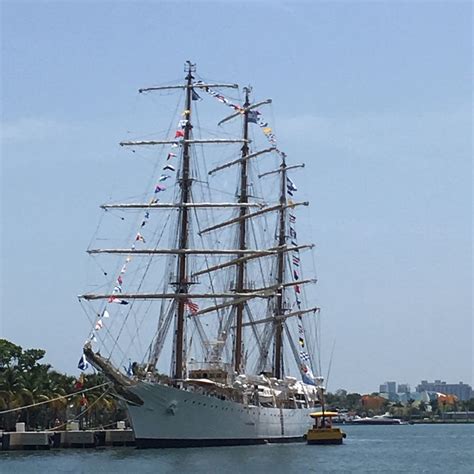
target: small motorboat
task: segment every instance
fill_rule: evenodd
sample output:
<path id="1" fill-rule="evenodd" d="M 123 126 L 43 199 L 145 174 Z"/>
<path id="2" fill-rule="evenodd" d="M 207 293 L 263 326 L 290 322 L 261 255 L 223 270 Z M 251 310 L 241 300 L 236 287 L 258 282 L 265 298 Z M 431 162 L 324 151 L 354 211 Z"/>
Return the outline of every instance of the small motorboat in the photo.
<path id="1" fill-rule="evenodd" d="M 384 415 L 377 415 L 372 417 L 356 418 L 351 421 L 351 424 L 362 425 L 405 425 L 409 423 L 396 418 L 392 418 L 386 414 Z"/>
<path id="2" fill-rule="evenodd" d="M 333 418 L 338 416 L 338 412 L 325 411 L 312 413 L 310 415 L 315 421 L 313 427 L 308 430 L 306 438 L 308 444 L 342 444 L 344 438 L 346 438 L 346 433 L 337 427 L 333 427 Z"/>

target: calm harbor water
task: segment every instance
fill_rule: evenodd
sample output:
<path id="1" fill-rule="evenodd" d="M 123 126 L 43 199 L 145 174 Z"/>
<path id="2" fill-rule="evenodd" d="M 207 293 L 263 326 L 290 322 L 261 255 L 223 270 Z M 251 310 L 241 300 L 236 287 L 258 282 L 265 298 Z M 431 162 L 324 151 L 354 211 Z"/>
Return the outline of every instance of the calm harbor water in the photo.
<path id="1" fill-rule="evenodd" d="M 303 443 L 291 444 L 220 448 L 202 448 L 151 450 L 137 450 L 133 448 L 110 448 L 98 450 L 69 450 L 22 452 L 0 452 L 0 470 L 1 474 L 14 473 L 182 473 L 231 473 L 235 474 L 268 473 L 388 473 L 393 472 L 416 473 L 474 473 L 474 425 L 466 425 L 415 425 L 393 426 L 349 426 L 343 427 L 348 436 L 343 446 L 309 446 Z"/>

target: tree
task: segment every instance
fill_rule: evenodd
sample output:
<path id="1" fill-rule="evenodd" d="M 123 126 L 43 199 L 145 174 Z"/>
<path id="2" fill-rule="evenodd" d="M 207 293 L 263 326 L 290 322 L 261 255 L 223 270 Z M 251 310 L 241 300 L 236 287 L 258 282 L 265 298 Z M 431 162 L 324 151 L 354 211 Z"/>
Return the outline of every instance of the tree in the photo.
<path id="1" fill-rule="evenodd" d="M 463 401 L 460 402 L 461 406 L 461 409 L 464 411 L 474 411 L 474 398 L 471 398 L 471 399 Z"/>
<path id="2" fill-rule="evenodd" d="M 335 394 L 337 397 L 344 398 L 347 396 L 347 390 L 343 389 L 340 389 L 336 390 Z"/>
<path id="3" fill-rule="evenodd" d="M 74 377 L 54 371 L 49 364 L 40 363 L 46 352 L 41 349 L 24 349 L 4 339 L 0 339 L 0 411 L 15 409 L 31 405 L 37 405 L 32 407 L 0 415 L 0 429 L 13 430 L 16 421 L 24 421 L 28 428 L 50 428 L 54 426 L 56 418 L 66 423 L 67 419 L 67 404 L 71 403 L 76 406 L 76 415 L 85 410 L 85 420 L 92 425 L 112 423 L 118 419 L 123 419 L 124 415 L 115 399 L 109 394 L 103 396 L 104 387 L 87 392 L 87 396 L 80 394 L 74 395 L 74 391 L 79 391 L 83 388 L 93 388 L 104 383 L 103 377 L 95 374 L 86 375 L 79 387 Z M 70 394 L 72 397 L 60 398 Z M 49 403 L 41 403 L 53 400 Z"/>
<path id="4" fill-rule="evenodd" d="M 431 399 L 430 404 L 432 408 L 432 412 L 435 414 L 439 414 L 439 403 L 437 398 L 436 398 L 432 400 Z"/>
<path id="5" fill-rule="evenodd" d="M 22 348 L 4 339 L 0 339 L 0 370 L 9 367 L 16 362 L 22 351 Z"/>
<path id="6" fill-rule="evenodd" d="M 350 410 L 355 410 L 361 406 L 361 394 L 357 393 L 350 393 L 346 395 L 347 404 L 347 408 Z"/>

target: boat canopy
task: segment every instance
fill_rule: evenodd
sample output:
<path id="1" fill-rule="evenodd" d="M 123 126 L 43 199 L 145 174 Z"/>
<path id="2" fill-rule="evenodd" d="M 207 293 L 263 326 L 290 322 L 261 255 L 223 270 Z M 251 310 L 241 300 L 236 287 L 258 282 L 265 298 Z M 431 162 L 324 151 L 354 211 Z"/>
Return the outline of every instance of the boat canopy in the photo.
<path id="1" fill-rule="evenodd" d="M 338 416 L 338 412 L 328 411 L 324 411 L 326 412 L 315 412 L 310 414 L 311 417 L 317 419 L 315 418 L 322 417 L 334 417 Z"/>

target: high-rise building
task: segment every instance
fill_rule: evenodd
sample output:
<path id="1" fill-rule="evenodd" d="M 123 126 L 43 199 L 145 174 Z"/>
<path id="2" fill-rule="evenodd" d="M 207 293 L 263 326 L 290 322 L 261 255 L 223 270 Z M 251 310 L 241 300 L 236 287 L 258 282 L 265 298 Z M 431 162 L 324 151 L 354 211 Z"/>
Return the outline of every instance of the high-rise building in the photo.
<path id="1" fill-rule="evenodd" d="M 397 392 L 396 391 L 397 383 L 393 381 L 388 381 L 390 382 L 386 382 L 387 387 L 387 391 L 389 394 L 393 394 Z"/>
<path id="2" fill-rule="evenodd" d="M 397 393 L 397 382 L 386 382 L 384 383 L 379 385 L 379 393 Z"/>
<path id="3" fill-rule="evenodd" d="M 423 379 L 420 384 L 416 387 L 416 391 L 419 392 L 427 391 L 430 392 L 438 392 L 449 395 L 455 395 L 458 399 L 463 401 L 468 400 L 474 396 L 472 388 L 469 384 L 464 384 L 462 381 L 457 384 L 449 384 L 444 381 L 438 380 L 433 381 L 435 382 L 429 382 Z"/>
<path id="4" fill-rule="evenodd" d="M 388 395 L 388 397 L 385 397 L 391 400 L 396 399 L 396 386 L 397 386 L 396 382 L 390 381 L 391 382 L 386 382 L 380 385 L 379 388 L 379 393 Z"/>
<path id="5" fill-rule="evenodd" d="M 406 383 L 404 384 L 398 384 L 398 388 L 397 393 L 410 393 L 410 385 Z"/>

